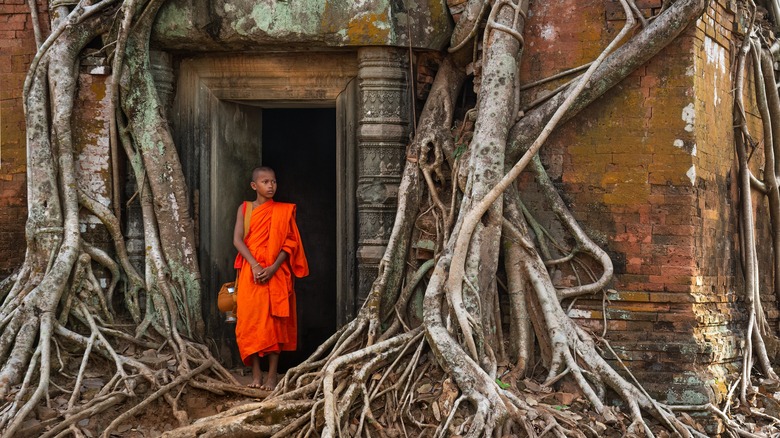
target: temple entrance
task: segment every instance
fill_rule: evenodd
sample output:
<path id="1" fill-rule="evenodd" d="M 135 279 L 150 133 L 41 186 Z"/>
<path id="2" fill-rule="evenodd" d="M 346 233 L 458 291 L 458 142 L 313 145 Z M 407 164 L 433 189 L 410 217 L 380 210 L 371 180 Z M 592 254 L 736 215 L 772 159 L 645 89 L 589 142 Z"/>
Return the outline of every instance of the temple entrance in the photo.
<path id="1" fill-rule="evenodd" d="M 232 234 L 237 205 L 255 196 L 249 186 L 251 170 L 260 163 L 277 169 L 279 184 L 277 200 L 299 204 L 298 219 L 310 266 L 310 277 L 297 283 L 299 318 L 299 352 L 287 356 L 281 365 L 285 368 L 303 359 L 339 326 L 351 320 L 356 311 L 358 227 L 356 210 L 358 137 L 358 103 L 357 58 L 354 52 L 345 52 L 301 56 L 295 53 L 202 56 L 180 59 L 171 115 L 174 139 L 179 151 L 186 180 L 192 194 L 203 288 L 203 311 L 207 337 L 212 339 L 223 364 L 230 367 L 239 365 L 235 344 L 234 328 L 216 308 L 216 296 L 221 284 L 235 278 Z"/>
<path id="2" fill-rule="evenodd" d="M 297 203 L 297 220 L 309 264 L 310 274 L 307 278 L 296 280 L 295 285 L 298 308 L 298 352 L 281 354 L 280 367 L 285 369 L 304 360 L 336 330 L 337 274 L 337 219 L 336 108 L 293 108 L 275 109 L 263 108 L 262 113 L 262 164 L 276 169 L 278 188 L 275 201 Z"/>

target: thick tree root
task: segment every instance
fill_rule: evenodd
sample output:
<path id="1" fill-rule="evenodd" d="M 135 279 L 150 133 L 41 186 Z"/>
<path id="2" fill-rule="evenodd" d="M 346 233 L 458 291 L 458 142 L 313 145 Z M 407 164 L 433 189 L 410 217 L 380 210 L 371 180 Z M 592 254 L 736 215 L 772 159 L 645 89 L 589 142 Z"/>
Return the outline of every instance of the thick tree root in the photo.
<path id="1" fill-rule="evenodd" d="M 520 115 L 519 95 L 524 89 L 517 76 L 528 4 L 526 0 L 470 0 L 452 38 L 452 50 L 440 67 L 408 154 L 399 190 L 399 206 L 392 235 L 368 299 L 355 320 L 340 329 L 303 363 L 287 372 L 268 400 L 235 408 L 191 424 L 176 395 L 186 385 L 219 394 L 263 395 L 238 384 L 197 339 L 202 333 L 199 277 L 187 193 L 178 157 L 149 72 L 148 43 L 153 19 L 163 0 L 98 1 L 56 11 L 54 31 L 40 46 L 25 84 L 30 174 L 27 260 L 16 275 L 0 284 L 0 430 L 4 435 L 81 436 L 80 420 L 103 414 L 116 405 L 134 403 L 104 427 L 104 437 L 162 398 L 182 427 L 166 434 L 171 437 L 198 436 L 498 436 L 527 435 L 586 436 L 575 420 L 503 383 L 531 374 L 536 342 L 548 373 L 542 389 L 567 379 L 576 383 L 588 404 L 608 422 L 619 422 L 619 416 L 604 403 L 607 388 L 623 399 L 630 421 L 625 434 L 653 436 L 648 414 L 674 435 L 701 436 L 695 427 L 612 368 L 599 351 L 599 341 L 571 321 L 560 301 L 604 289 L 613 272 L 610 257 L 585 234 L 550 181 L 537 154 L 554 128 L 598 97 L 676 37 L 705 7 L 702 0 L 679 0 L 649 22 L 632 1 L 621 0 L 627 19 L 624 28 L 595 62 L 564 74 L 588 70 Z M 106 31 L 118 11 L 111 100 L 114 111 L 111 136 L 113 175 L 118 180 L 117 155 L 121 145 L 137 183 L 147 251 L 144 272 L 137 272 L 128 258 L 116 203 L 112 210 L 77 190 L 71 130 L 77 58 L 86 43 Z M 743 68 L 752 46 L 757 97 L 764 122 L 768 176 L 761 181 L 749 172 L 746 144 L 752 144 L 744 122 L 744 106 L 738 98 L 736 131 L 742 201 L 742 245 L 751 315 L 739 401 L 747 407 L 754 352 L 765 375 L 775 378 L 766 345 L 774 345 L 760 303 L 750 190 L 756 187 L 768 197 L 774 224 L 780 217 L 777 159 L 780 155 L 780 106 L 770 56 L 757 43 L 744 43 L 740 54 L 736 88 L 741 97 Z M 549 206 L 575 242 L 572 249 L 553 243 L 561 256 L 554 259 L 544 245 L 544 231 L 522 204 L 514 180 L 530 163 Z M 455 103 L 466 77 L 464 67 L 469 61 L 477 72 L 478 104 L 460 124 L 457 147 L 452 131 Z M 96 215 L 110 232 L 116 256 L 86 243 L 78 231 L 78 212 L 82 207 Z M 61 415 L 24 431 L 20 427 L 36 406 L 58 392 L 70 394 Z M 515 366 L 509 377 L 499 309 L 499 254 L 503 249 L 510 308 L 508 354 Z M 566 263 L 585 267 L 588 278 L 573 286 L 556 289 L 548 269 Z M 81 389 L 89 368 L 100 360 L 114 371 L 97 393 L 86 399 Z M 421 262 L 409 256 L 412 239 L 423 232 L 435 237 L 434 259 Z M 714 413 L 736 434 L 749 436 L 724 408 L 694 407 Z M 422 321 L 407 318 L 409 301 L 425 285 Z M 138 349 L 151 350 L 164 361 L 156 367 L 131 352 Z M 104 268 L 111 279 L 104 288 L 97 280 L 94 269 Z M 633 27 L 635 14 L 643 29 L 616 48 Z M 434 219 L 427 230 L 414 227 L 426 214 Z M 129 332 L 115 323 L 128 319 L 134 321 Z M 780 234 L 775 226 L 773 248 L 780 249 Z M 129 315 L 116 312 L 120 300 Z M 581 253 L 597 268 L 581 262 Z"/>
<path id="2" fill-rule="evenodd" d="M 148 189 L 144 194 L 146 233 L 152 250 L 148 252 L 146 278 L 141 277 L 130 263 L 116 214 L 77 189 L 71 121 L 76 85 L 78 57 L 86 44 L 109 29 L 117 4 L 111 0 L 102 0 L 73 8 L 58 8 L 53 32 L 41 45 L 26 79 L 24 101 L 27 118 L 29 206 L 27 259 L 19 272 L 0 287 L 0 399 L 0 434 L 13 437 L 38 404 L 60 391 L 70 393 L 68 403 L 58 417 L 42 423 L 37 430 L 24 432 L 52 436 L 65 433 L 80 434 L 77 421 L 102 413 L 116 404 L 142 397 L 140 402 L 105 428 L 104 436 L 158 397 L 167 400 L 181 426 L 190 422 L 171 393 L 190 383 L 214 392 L 245 391 L 213 357 L 207 348 L 178 334 L 181 329 L 194 336 L 201 332 L 199 293 L 196 265 L 192 265 L 194 250 L 183 256 L 169 248 L 163 256 L 159 232 L 177 234 L 191 224 L 187 216 L 171 210 L 161 217 L 155 210 Z M 83 206 L 100 218 L 112 237 L 118 261 L 102 249 L 94 248 L 80 237 L 78 213 Z M 115 372 L 94 397 L 84 399 L 80 388 L 86 372 L 97 361 L 107 361 Z M 170 356 L 172 362 L 157 370 L 118 347 L 128 344 L 157 350 L 157 354 Z M 135 334 L 114 324 L 124 317 L 116 313 L 113 296 L 120 289 L 132 320 L 140 326 Z M 173 143 L 121 131 L 130 152 L 154 142 L 155 151 L 163 144 L 175 155 Z M 155 14 L 153 7 L 144 9 L 140 17 L 131 17 L 137 11 L 130 6 L 123 9 L 128 22 L 135 18 L 138 29 L 150 26 Z M 60 345 L 67 345 L 69 357 L 78 356 L 78 370 L 67 370 Z M 93 268 L 99 266 L 106 268 L 111 278 L 105 287 L 98 282 Z M 156 101 L 155 89 L 136 90 L 133 95 L 145 101 Z M 167 126 L 159 112 L 145 119 L 145 126 Z M 129 155 L 140 181 L 144 181 L 145 164 Z M 148 63 L 133 64 L 135 77 L 148 77 Z M 63 389 L 57 382 L 70 371 L 76 375 Z M 169 208 L 189 210 L 185 201 Z M 183 181 L 183 176 L 169 173 L 169 177 Z M 139 301 L 143 298 L 147 300 L 143 313 Z M 147 331 L 144 324 L 155 329 Z"/>

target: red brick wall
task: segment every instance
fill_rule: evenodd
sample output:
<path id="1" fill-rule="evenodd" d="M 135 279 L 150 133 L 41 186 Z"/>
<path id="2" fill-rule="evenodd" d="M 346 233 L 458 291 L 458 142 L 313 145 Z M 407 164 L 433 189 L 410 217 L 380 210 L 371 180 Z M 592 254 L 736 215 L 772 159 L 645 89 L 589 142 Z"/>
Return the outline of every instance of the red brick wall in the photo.
<path id="1" fill-rule="evenodd" d="M 29 8 L 25 0 L 4 0 L 0 5 L 0 278 L 5 277 L 21 264 L 24 253 L 24 229 L 26 214 L 26 162 L 24 117 L 21 97 L 24 79 L 30 62 L 36 51 Z M 45 33 L 48 29 L 47 2 L 41 0 L 38 4 L 40 21 Z"/>
<path id="2" fill-rule="evenodd" d="M 650 391 L 673 403 L 705 403 L 722 395 L 722 377 L 739 358 L 733 323 L 743 316 L 733 304 L 741 286 L 736 279 L 735 226 L 729 181 L 733 178 L 733 135 L 731 127 L 730 58 L 728 41 L 733 15 L 721 2 L 713 2 L 706 16 L 668 47 L 559 130 L 548 141 L 541 154 L 550 176 L 563 192 L 566 201 L 591 237 L 609 253 L 615 264 L 615 278 L 605 309 L 600 296 L 578 300 L 571 315 L 600 335 L 606 311 L 608 340 Z M 622 27 L 624 18 L 618 3 L 599 0 L 562 0 L 531 3 L 521 76 L 525 83 L 592 61 Z M 524 175 L 521 182 L 529 205 L 541 207 L 531 175 Z M 572 77 L 534 89 L 523 98 L 526 104 Z M 550 214 L 541 214 L 539 219 L 563 239 L 560 227 Z M 556 276 L 563 285 L 577 282 L 572 269 L 563 269 Z M 647 14 L 657 12 L 662 0 L 636 2 Z"/>
<path id="3" fill-rule="evenodd" d="M 73 139 L 77 155 L 76 166 L 79 188 L 90 197 L 109 208 L 113 208 L 111 201 L 112 197 L 110 149 L 109 134 L 110 81 L 109 70 L 102 66 L 82 65 L 78 83 L 78 91 L 74 105 L 73 124 Z M 80 224 L 83 238 L 91 244 L 112 253 L 114 248 L 107 230 L 98 218 L 85 209 L 81 209 Z M 99 274 L 99 276 L 107 275 L 106 271 Z M 106 62 L 101 58 L 101 64 Z"/>
<path id="4" fill-rule="evenodd" d="M 699 227 L 695 236 L 697 260 L 693 293 L 695 300 L 692 307 L 697 323 L 694 332 L 697 340 L 709 347 L 706 358 L 712 363 L 709 368 L 721 391 L 725 391 L 723 375 L 741 365 L 740 343 L 744 340 L 742 331 L 746 323 L 742 298 L 744 291 L 739 261 L 740 251 L 737 235 L 738 225 L 736 212 L 738 175 L 735 159 L 733 131 L 730 126 L 733 115 L 732 47 L 734 11 L 729 10 L 725 2 L 713 2 L 704 17 L 697 21 L 693 69 L 694 85 L 694 103 L 696 118 L 696 144 L 700 146 L 694 161 L 697 171 L 697 210 L 699 214 Z M 744 97 L 749 109 L 754 108 L 754 89 L 750 80 Z M 763 152 L 756 151 L 752 158 L 753 165 L 761 165 Z M 757 120 L 753 120 L 752 131 L 759 142 L 761 134 Z"/>

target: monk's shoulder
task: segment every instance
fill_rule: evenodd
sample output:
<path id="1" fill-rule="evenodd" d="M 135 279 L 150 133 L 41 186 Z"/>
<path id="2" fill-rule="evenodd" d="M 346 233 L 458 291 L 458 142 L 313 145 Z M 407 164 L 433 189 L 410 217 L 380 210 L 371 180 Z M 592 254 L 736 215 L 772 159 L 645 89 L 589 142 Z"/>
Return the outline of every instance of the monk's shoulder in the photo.
<path id="1" fill-rule="evenodd" d="M 280 214 L 284 217 L 294 218 L 296 213 L 296 204 L 290 203 L 278 202 L 274 201 L 273 206 L 274 210 L 274 214 Z"/>
<path id="2" fill-rule="evenodd" d="M 276 209 L 288 211 L 295 210 L 297 207 L 297 205 L 293 203 L 280 202 L 274 201 L 273 206 Z"/>

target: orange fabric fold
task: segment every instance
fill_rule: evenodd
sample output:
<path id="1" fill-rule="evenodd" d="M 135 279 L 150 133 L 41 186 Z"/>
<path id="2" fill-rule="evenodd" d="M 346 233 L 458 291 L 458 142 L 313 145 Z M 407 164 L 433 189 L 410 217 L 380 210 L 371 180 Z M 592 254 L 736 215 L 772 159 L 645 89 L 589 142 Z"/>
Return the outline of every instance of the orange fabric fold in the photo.
<path id="1" fill-rule="evenodd" d="M 296 305 L 293 276 L 300 278 L 308 275 L 308 266 L 295 219 L 295 205 L 268 200 L 252 211 L 249 229 L 244 240 L 249 250 L 257 261 L 264 267 L 273 264 L 280 252 L 286 252 L 288 257 L 268 282 L 259 284 L 254 283 L 250 265 L 246 260 L 237 258 L 236 263 L 240 269 L 237 282 L 237 311 L 236 338 L 242 359 L 246 365 L 251 365 L 251 355 L 255 353 L 261 355 L 282 351 L 294 351 L 297 347 L 297 326 Z"/>

